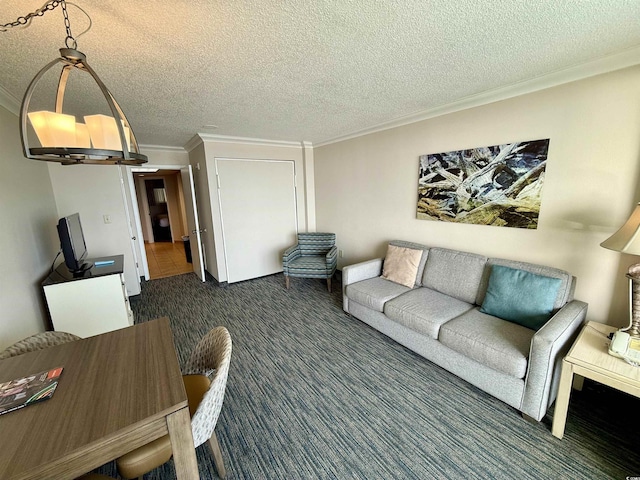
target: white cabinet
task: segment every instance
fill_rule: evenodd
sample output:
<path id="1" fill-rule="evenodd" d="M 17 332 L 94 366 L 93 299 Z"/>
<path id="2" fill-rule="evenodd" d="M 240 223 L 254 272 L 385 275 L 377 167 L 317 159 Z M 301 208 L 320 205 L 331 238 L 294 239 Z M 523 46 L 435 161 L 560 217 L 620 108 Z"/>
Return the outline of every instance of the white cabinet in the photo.
<path id="1" fill-rule="evenodd" d="M 69 332 L 84 338 L 133 325 L 133 317 L 125 287 L 123 272 L 123 255 L 99 258 L 87 260 L 94 263 L 94 267 L 78 276 L 70 273 L 62 263 L 43 283 L 43 287 L 54 330 Z M 96 267 L 94 262 L 111 261 L 114 263 Z"/>

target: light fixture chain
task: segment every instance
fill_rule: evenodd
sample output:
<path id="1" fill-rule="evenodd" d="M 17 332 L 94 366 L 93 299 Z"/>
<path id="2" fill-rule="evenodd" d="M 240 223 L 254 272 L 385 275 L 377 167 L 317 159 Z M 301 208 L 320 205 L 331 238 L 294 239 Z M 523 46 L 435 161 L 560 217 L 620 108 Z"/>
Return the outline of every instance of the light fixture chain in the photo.
<path id="1" fill-rule="evenodd" d="M 24 16 L 18 17 L 15 21 L 3 24 L 0 25 L 0 32 L 6 32 L 10 28 L 23 26 L 27 26 L 34 17 L 39 17 L 43 16 L 45 12 L 53 10 L 65 1 L 61 0 L 50 0 L 41 7 L 33 12 L 28 14 Z"/>
<path id="2" fill-rule="evenodd" d="M 66 7 L 66 2 L 63 0 L 61 0 L 60 3 L 62 7 L 64 18 L 64 22 L 66 30 L 67 36 L 65 39 L 65 44 L 68 48 L 77 49 L 77 43 L 71 32 L 71 28 L 69 19 Z"/>

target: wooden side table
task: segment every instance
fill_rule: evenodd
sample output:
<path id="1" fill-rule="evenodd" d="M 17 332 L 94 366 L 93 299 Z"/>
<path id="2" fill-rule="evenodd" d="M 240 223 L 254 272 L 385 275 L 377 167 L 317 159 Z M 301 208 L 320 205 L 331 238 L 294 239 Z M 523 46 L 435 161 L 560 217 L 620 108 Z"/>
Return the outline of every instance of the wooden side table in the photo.
<path id="1" fill-rule="evenodd" d="M 640 397 L 640 367 L 633 367 L 620 358 L 608 354 L 608 335 L 618 329 L 608 325 L 590 321 L 586 323 L 567 356 L 563 359 L 561 377 L 553 416 L 552 433 L 557 439 L 563 437 L 571 391 L 575 374 L 578 387 L 584 378 L 588 378 L 621 391 Z"/>

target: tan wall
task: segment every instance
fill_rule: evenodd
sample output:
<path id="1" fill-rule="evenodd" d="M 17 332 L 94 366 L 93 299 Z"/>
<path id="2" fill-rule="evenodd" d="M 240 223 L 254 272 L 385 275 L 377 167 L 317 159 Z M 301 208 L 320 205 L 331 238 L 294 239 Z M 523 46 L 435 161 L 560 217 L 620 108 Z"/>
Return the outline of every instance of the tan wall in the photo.
<path id="1" fill-rule="evenodd" d="M 627 292 L 624 274 L 628 265 L 640 259 L 604 249 L 598 245 L 623 224 L 639 199 L 638 182 L 640 163 L 640 66 L 630 68 L 503 101 L 321 147 L 315 149 L 316 229 L 337 232 L 338 248 L 344 251 L 341 266 L 384 254 L 387 241 L 396 238 L 494 256 L 540 263 L 568 270 L 578 278 L 576 297 L 589 303 L 589 319 L 620 325 L 628 323 Z M 418 156 L 427 154 L 541 138 L 551 138 L 538 230 L 531 230 L 416 220 Z"/>
<path id="2" fill-rule="evenodd" d="M 46 323 L 41 281 L 45 278 L 59 248 L 59 242 L 56 230 L 58 216 L 46 162 L 25 159 L 21 149 L 18 117 L 0 106 L 0 163 L 3 172 L 0 176 L 0 247 L 3 252 L 0 261 L 0 350 L 25 337 L 45 330 Z"/>

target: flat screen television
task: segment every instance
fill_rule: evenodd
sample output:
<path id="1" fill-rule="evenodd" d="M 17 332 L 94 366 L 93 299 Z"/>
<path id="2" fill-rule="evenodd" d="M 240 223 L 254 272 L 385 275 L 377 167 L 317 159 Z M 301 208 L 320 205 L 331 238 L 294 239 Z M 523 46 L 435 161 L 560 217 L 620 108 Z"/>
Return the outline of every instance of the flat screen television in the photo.
<path id="1" fill-rule="evenodd" d="M 61 248 L 67 268 L 74 273 L 82 272 L 91 268 L 93 264 L 89 262 L 83 262 L 87 255 L 87 250 L 80 219 L 79 214 L 77 213 L 61 218 L 58 223 L 57 228 L 61 244 Z"/>

